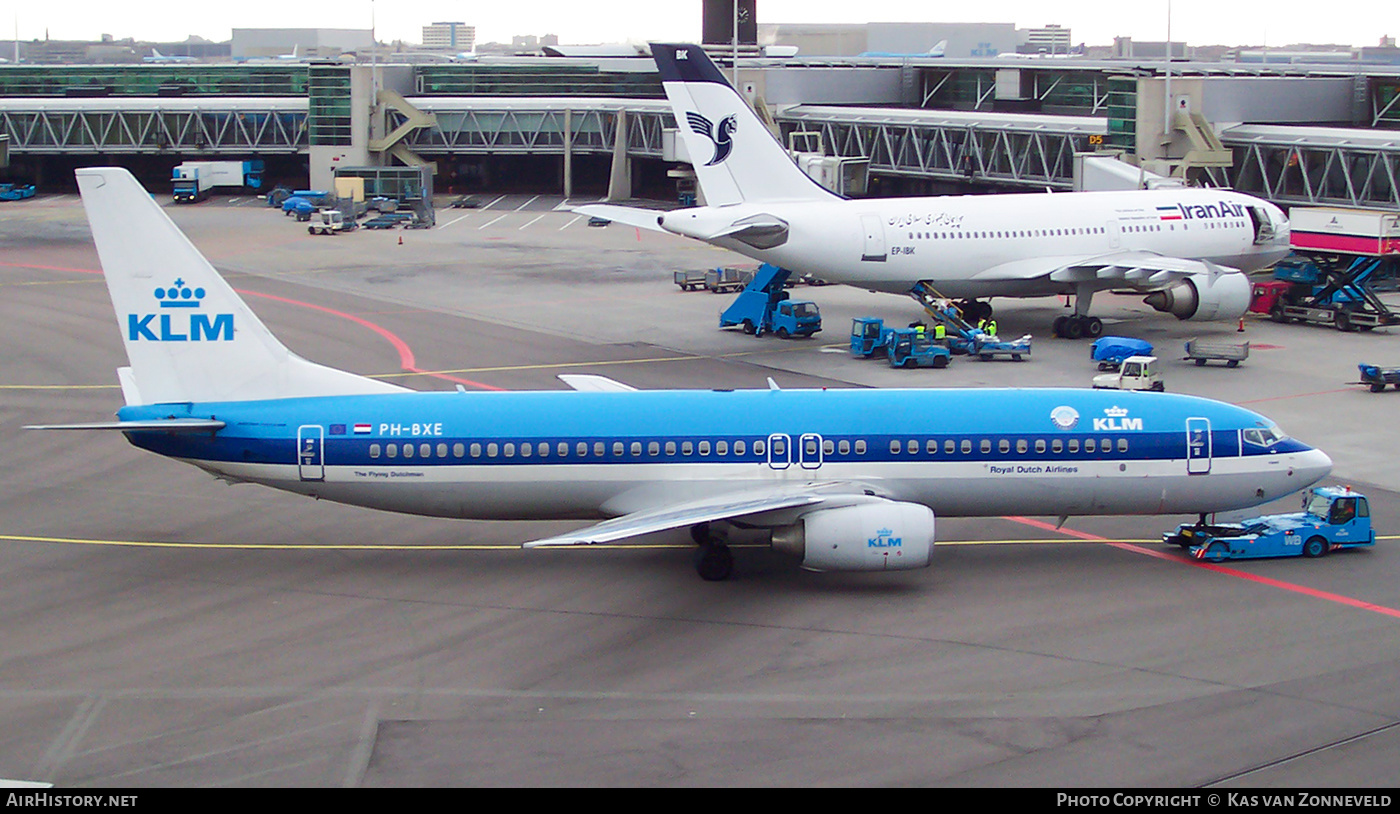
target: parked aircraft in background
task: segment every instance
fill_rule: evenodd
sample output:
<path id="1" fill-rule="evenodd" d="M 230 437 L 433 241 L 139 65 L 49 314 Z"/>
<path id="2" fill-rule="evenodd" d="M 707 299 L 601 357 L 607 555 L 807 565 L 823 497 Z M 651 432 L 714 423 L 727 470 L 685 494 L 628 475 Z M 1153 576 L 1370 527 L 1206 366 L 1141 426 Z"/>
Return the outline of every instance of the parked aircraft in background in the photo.
<path id="1" fill-rule="evenodd" d="M 1071 338 L 1100 336 L 1103 321 L 1088 314 L 1094 293 L 1106 290 L 1134 290 L 1149 294 L 1146 302 L 1181 319 L 1235 321 L 1248 309 L 1252 289 L 1245 272 L 1271 265 L 1288 253 L 1289 224 L 1281 210 L 1266 201 L 1228 190 L 1186 189 L 846 200 L 826 191 L 796 167 L 782 146 L 698 46 L 652 44 L 653 53 L 707 205 L 665 212 L 602 204 L 575 207 L 576 212 L 698 239 L 798 273 L 873 290 L 906 294 L 921 280 L 945 297 L 963 300 L 964 315 L 973 321 L 992 315 L 988 297 L 1074 296 L 1074 314 L 1057 319 L 1054 333 Z"/>
<path id="2" fill-rule="evenodd" d="M 412 514 L 481 519 L 607 519 L 577 531 L 526 543 L 527 547 L 613 542 L 667 529 L 688 528 L 698 547 L 697 568 L 705 579 L 724 579 L 732 568 L 724 530 L 734 527 L 769 529 L 773 545 L 815 570 L 888 570 L 926 567 L 934 544 L 935 515 L 1201 513 L 1251 507 L 1310 485 L 1331 470 L 1328 456 L 1286 436 L 1267 418 L 1240 407 L 1182 395 L 1076 390 L 723 390 L 639 391 L 597 376 L 570 377 L 571 392 L 417 392 L 309 362 L 284 348 L 124 168 L 78 169 L 77 179 L 131 365 L 117 371 L 126 403 L 112 422 L 34 428 L 122 431 L 133 444 L 235 482 L 253 482 L 318 498 Z"/>
<path id="3" fill-rule="evenodd" d="M 180 63 L 196 61 L 196 58 L 191 56 L 178 56 L 161 54 L 157 49 L 151 48 L 152 54 L 143 58 L 143 62 L 150 63 Z"/>
<path id="4" fill-rule="evenodd" d="M 910 57 L 933 58 L 940 58 L 944 56 L 947 44 L 947 39 L 938 41 L 929 51 L 922 53 L 867 52 L 862 53 L 858 56 L 865 57 Z"/>

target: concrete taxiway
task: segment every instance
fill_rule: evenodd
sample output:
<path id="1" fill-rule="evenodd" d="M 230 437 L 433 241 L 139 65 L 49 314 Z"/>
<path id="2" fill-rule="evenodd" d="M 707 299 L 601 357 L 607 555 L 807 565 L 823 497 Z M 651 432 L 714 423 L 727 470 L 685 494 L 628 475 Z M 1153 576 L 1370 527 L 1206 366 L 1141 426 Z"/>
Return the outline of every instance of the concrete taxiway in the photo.
<path id="1" fill-rule="evenodd" d="M 571 524 L 449 521 L 385 514 L 216 481 L 197 470 L 138 451 L 116 434 L 22 432 L 21 424 L 104 420 L 121 404 L 113 369 L 126 362 L 77 197 L 51 196 L 0 209 L 0 585 L 0 778 L 83 786 L 712 785 L 1391 786 L 1400 752 L 1400 553 L 1400 470 L 1393 465 L 1397 394 L 1355 387 L 1356 363 L 1400 356 L 1395 330 L 1357 334 L 1250 319 L 1242 335 L 1231 325 L 1179 323 L 1126 296 L 1096 298 L 1109 330 L 1153 341 L 1165 363 L 1168 389 L 1248 404 L 1335 458 L 1335 478 L 1369 494 L 1381 544 L 1324 558 L 1199 565 L 1154 542 L 1181 518 L 1049 518 L 941 519 L 933 568 L 897 574 L 809 574 L 763 549 L 739 549 L 736 579 L 712 585 L 695 577 L 682 533 L 628 548 L 522 552 L 516 544 Z M 562 388 L 558 372 L 600 373 L 642 387 L 891 386 L 1084 386 L 1096 372 L 1085 344 L 1047 338 L 1059 301 L 997 301 L 1001 333 L 1037 337 L 1030 362 L 956 360 L 948 370 L 897 371 L 843 352 L 851 317 L 873 314 L 904 324 L 920 316 L 912 301 L 834 286 L 793 290 L 821 305 L 828 329 L 811 341 L 785 341 L 716 330 L 716 313 L 729 298 L 676 289 L 670 272 L 742 261 L 703 245 L 623 227 L 592 228 L 547 196 L 487 196 L 487 210 L 442 210 L 437 229 L 318 236 L 249 198 L 167 209 L 290 348 L 314 360 L 422 388 Z M 1198 368 L 1179 359 L 1182 341 L 1201 334 L 1253 342 L 1244 366 Z"/>

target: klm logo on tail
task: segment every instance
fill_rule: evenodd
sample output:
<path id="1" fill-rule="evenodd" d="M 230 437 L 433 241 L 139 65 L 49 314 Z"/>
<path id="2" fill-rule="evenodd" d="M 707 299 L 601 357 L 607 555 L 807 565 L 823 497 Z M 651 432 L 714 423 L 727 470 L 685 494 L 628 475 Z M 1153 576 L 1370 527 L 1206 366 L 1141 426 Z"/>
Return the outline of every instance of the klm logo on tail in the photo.
<path id="1" fill-rule="evenodd" d="M 187 341 L 232 341 L 234 331 L 234 318 L 232 313 L 212 315 L 198 312 L 205 294 L 204 288 L 189 288 L 182 279 L 176 279 L 170 288 L 155 288 L 154 295 L 160 309 L 177 309 L 171 312 L 128 315 L 128 341 L 182 342 Z M 193 313 L 182 313 L 187 309 Z"/>
<path id="2" fill-rule="evenodd" d="M 706 162 L 705 166 L 712 166 L 723 162 L 729 155 L 733 147 L 732 134 L 736 131 L 737 124 L 736 115 L 730 115 L 721 120 L 716 129 L 709 119 L 697 112 L 687 112 L 686 117 L 691 129 L 695 132 L 708 138 L 714 145 L 715 150 L 712 159 Z"/>

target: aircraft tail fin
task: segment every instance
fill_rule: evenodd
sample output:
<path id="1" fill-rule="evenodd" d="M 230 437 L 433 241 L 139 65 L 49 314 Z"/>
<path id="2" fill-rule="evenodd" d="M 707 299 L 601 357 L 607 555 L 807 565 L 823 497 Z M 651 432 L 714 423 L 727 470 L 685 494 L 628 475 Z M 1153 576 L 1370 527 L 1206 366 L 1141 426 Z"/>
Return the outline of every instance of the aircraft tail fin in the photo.
<path id="1" fill-rule="evenodd" d="M 77 180 L 131 367 L 121 373 L 124 397 L 148 404 L 197 401 L 238 401 L 305 396 L 366 394 L 403 390 L 397 386 L 309 362 L 281 344 L 126 169 L 118 168 L 77 169 Z"/>
<path id="2" fill-rule="evenodd" d="M 764 200 L 830 200 L 839 198 L 803 173 L 751 108 L 698 45 L 653 43 L 650 47 L 707 205 L 714 206 Z"/>

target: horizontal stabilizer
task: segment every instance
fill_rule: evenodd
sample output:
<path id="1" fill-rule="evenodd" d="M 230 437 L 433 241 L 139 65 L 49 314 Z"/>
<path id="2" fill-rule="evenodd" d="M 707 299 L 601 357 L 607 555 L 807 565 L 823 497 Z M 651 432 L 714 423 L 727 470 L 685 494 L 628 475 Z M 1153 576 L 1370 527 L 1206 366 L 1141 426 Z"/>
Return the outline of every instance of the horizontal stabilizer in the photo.
<path id="1" fill-rule="evenodd" d="M 575 213 L 591 217 L 597 217 L 631 226 L 660 232 L 664 232 L 657 219 L 666 213 L 662 211 L 605 204 L 587 204 L 572 208 Z"/>
<path id="2" fill-rule="evenodd" d="M 102 422 L 50 425 L 28 425 L 23 428 L 29 430 L 114 430 L 126 432 L 133 431 L 147 431 L 189 433 L 194 432 L 213 432 L 224 428 L 227 424 L 221 420 L 190 418 Z"/>
<path id="3" fill-rule="evenodd" d="M 634 392 L 637 388 L 604 376 L 589 374 L 558 374 L 558 378 L 574 390 L 586 392 Z"/>

